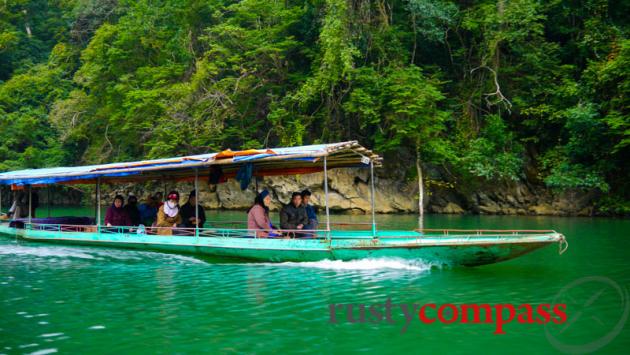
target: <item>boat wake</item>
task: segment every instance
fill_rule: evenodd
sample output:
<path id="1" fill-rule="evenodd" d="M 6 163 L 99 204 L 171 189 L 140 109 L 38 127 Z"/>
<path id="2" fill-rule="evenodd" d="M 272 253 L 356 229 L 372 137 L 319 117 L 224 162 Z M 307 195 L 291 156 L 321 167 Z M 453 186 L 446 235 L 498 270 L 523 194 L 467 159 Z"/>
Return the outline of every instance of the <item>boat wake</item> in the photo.
<path id="1" fill-rule="evenodd" d="M 349 261 L 335 260 L 330 260 L 326 259 L 321 261 L 309 262 L 287 262 L 276 264 L 267 263 L 267 265 L 283 266 L 309 268 L 336 270 L 366 270 L 370 271 L 391 270 L 401 270 L 425 272 L 430 270 L 434 267 L 440 267 L 441 265 L 424 261 L 419 259 L 385 258 L 369 258 Z"/>
<path id="2" fill-rule="evenodd" d="M 29 246 L 16 244 L 12 245 L 3 245 L 0 248 L 0 256 L 5 255 L 13 255 L 62 260 L 77 259 L 86 259 L 98 261 L 115 261 L 132 262 L 136 261 L 143 262 L 150 260 L 168 264 L 187 263 L 205 264 L 207 263 L 199 259 L 187 256 L 147 251 L 117 250 L 75 247 L 45 246 Z"/>
<path id="3" fill-rule="evenodd" d="M 78 250 L 73 250 L 73 248 L 53 247 L 34 247 L 18 245 L 4 245 L 0 250 L 0 255 L 21 255 L 37 257 L 50 257 L 67 258 L 90 259 L 97 259 L 94 255 Z"/>

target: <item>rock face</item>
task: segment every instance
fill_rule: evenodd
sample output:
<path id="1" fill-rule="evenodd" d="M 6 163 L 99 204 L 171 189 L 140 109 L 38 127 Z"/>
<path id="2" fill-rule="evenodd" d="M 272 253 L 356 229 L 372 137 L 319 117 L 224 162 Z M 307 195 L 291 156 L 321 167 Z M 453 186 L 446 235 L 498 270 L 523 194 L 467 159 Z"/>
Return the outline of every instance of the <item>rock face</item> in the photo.
<path id="1" fill-rule="evenodd" d="M 577 216 L 590 216 L 595 214 L 594 204 L 599 196 L 594 192 L 569 191 L 561 192 L 555 192 L 544 187 L 534 186 L 521 182 L 508 183 L 482 186 L 475 191 L 439 190 L 434 191 L 430 199 L 429 210 L 435 213 L 458 213 L 453 211 L 459 207 L 466 212 L 480 214 L 538 215 Z"/>
<path id="2" fill-rule="evenodd" d="M 365 169 L 339 169 L 329 171 L 328 178 L 329 189 L 328 204 L 331 211 L 340 211 L 352 213 L 364 213 L 371 210 L 369 171 Z M 278 210 L 282 204 L 288 203 L 293 192 L 298 192 L 308 189 L 312 194 L 312 203 L 316 206 L 325 206 L 324 180 L 324 173 L 317 173 L 308 175 L 267 177 L 258 182 L 259 191 L 266 188 L 271 192 L 273 202 L 272 210 Z M 200 186 L 200 198 L 207 207 L 229 209 L 246 209 L 250 207 L 256 194 L 254 181 L 247 190 L 241 191 L 238 183 L 232 179 L 223 184 L 217 185 L 216 191 L 211 192 L 208 186 Z M 414 208 L 415 200 L 404 194 L 405 184 L 374 178 L 378 187 L 375 200 L 375 210 L 379 213 L 410 212 L 418 209 Z"/>
<path id="3" fill-rule="evenodd" d="M 57 186 L 52 186 L 50 189 L 46 188 L 34 188 L 32 193 L 37 193 L 39 202 L 41 208 L 45 208 L 48 203 L 49 197 L 52 202 L 52 205 L 74 205 L 81 204 L 84 195 L 85 195 L 84 191 L 76 189 L 64 189 Z M 2 189 L 1 202 L 3 210 L 9 208 L 13 202 L 14 194 L 16 192 L 10 191 L 8 187 L 3 186 Z"/>
<path id="4" fill-rule="evenodd" d="M 586 216 L 594 214 L 594 202 L 598 197 L 596 193 L 572 192 L 555 193 L 551 190 L 520 182 L 506 184 L 485 184 L 473 190 L 453 188 L 429 188 L 425 197 L 425 210 L 430 213 L 461 214 L 465 213 L 480 214 L 556 215 L 575 215 Z M 337 169 L 328 172 L 329 194 L 328 204 L 331 211 L 362 214 L 371 211 L 370 182 L 369 169 Z M 258 181 L 259 191 L 265 188 L 270 191 L 273 201 L 272 210 L 278 210 L 282 204 L 288 203 L 293 192 L 308 189 L 312 192 L 312 201 L 314 205 L 324 207 L 324 173 L 302 175 L 267 177 Z M 374 180 L 376 189 L 375 206 L 376 213 L 418 213 L 417 183 L 413 181 L 407 182 L 377 175 Z M 231 180 L 211 188 L 204 181 L 200 181 L 200 201 L 206 208 L 243 210 L 250 207 L 256 194 L 256 185 L 254 179 L 246 190 L 242 191 L 237 181 Z M 103 188 L 103 205 L 109 205 L 117 193 L 126 195 L 131 191 L 140 197 L 153 192 L 175 189 L 181 193 L 181 203 L 186 201 L 188 192 L 194 188 L 193 183 L 181 183 L 165 186 L 155 183 L 144 185 L 120 185 Z M 91 195 L 85 194 L 84 199 L 90 200 Z M 387 171 L 378 171 L 387 177 Z"/>

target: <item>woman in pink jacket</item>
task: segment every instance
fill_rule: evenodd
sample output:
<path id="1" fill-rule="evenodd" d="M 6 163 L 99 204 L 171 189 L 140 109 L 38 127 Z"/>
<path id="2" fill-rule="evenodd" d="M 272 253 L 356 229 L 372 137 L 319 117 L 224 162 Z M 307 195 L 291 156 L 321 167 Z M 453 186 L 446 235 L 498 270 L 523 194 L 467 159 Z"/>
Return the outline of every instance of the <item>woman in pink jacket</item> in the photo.
<path id="1" fill-rule="evenodd" d="M 248 211 L 248 230 L 255 230 L 256 236 L 258 238 L 276 237 L 280 236 L 273 226 L 269 217 L 269 207 L 271 203 L 271 197 L 267 189 L 265 189 L 256 196 L 254 204 Z"/>

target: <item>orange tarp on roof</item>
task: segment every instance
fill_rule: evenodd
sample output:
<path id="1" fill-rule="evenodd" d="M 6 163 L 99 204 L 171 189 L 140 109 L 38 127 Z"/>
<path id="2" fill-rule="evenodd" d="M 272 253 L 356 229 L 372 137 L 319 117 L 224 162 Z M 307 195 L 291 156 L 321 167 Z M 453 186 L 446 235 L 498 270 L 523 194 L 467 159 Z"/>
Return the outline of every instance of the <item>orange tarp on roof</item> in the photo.
<path id="1" fill-rule="evenodd" d="M 214 159 L 221 159 L 232 158 L 236 156 L 246 156 L 260 154 L 278 154 L 271 149 L 263 150 L 252 149 L 240 151 L 233 151 L 229 149 L 227 149 L 215 155 Z"/>
<path id="2" fill-rule="evenodd" d="M 11 189 L 12 191 L 25 190 L 26 188 L 26 186 L 13 184 L 11 185 Z M 44 184 L 35 184 L 31 186 L 33 187 L 38 188 L 49 186 L 48 185 Z"/>

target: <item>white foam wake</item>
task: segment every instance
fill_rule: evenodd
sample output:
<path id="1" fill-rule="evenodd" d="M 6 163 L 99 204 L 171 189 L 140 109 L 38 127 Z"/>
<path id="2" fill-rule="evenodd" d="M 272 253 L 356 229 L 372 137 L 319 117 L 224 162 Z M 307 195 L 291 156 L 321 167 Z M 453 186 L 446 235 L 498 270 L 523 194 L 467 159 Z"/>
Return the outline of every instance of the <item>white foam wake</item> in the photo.
<path id="1" fill-rule="evenodd" d="M 36 246 L 20 245 L 2 245 L 0 248 L 0 255 L 20 255 L 45 258 L 78 259 L 107 260 L 113 259 L 123 261 L 138 261 L 140 262 L 150 260 L 174 263 L 191 263 L 206 264 L 206 262 L 193 257 L 175 254 L 171 254 L 147 251 L 108 249 L 73 247 L 51 246 L 44 246 L 40 245 Z"/>
<path id="2" fill-rule="evenodd" d="M 58 247 L 34 247 L 19 245 L 5 245 L 0 248 L 0 255 L 26 255 L 40 257 L 54 257 L 69 258 L 92 259 L 96 259 L 93 255 L 70 248 Z"/>
<path id="3" fill-rule="evenodd" d="M 286 262 L 278 264 L 266 264 L 269 265 L 275 265 L 297 267 L 325 269 L 336 270 L 399 270 L 422 271 L 428 271 L 434 266 L 439 266 L 418 259 L 386 258 L 368 258 L 348 261 L 336 260 L 324 260 L 312 262 Z"/>

